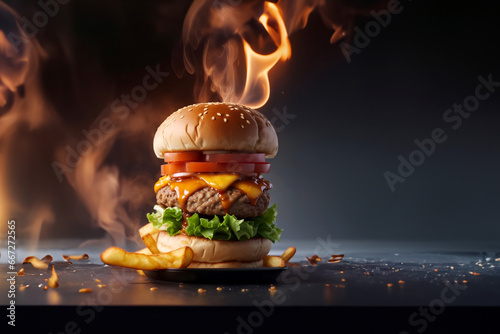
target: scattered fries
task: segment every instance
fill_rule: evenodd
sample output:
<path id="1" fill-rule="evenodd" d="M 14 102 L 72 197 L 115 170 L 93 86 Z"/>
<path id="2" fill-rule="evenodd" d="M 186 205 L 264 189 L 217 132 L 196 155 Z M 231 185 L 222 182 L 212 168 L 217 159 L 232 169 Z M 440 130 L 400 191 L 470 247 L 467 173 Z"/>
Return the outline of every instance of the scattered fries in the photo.
<path id="1" fill-rule="evenodd" d="M 58 276 L 53 265 L 52 266 L 52 272 L 51 276 L 48 280 L 48 286 L 52 288 L 57 288 L 59 285 L 58 280 Z"/>
<path id="2" fill-rule="evenodd" d="M 25 269 L 23 268 L 21 268 L 17 273 L 18 276 L 24 276 L 25 272 Z"/>
<path id="3" fill-rule="evenodd" d="M 92 289 L 88 288 L 81 288 L 80 290 L 79 288 L 79 293 L 91 293 L 92 291 Z"/>
<path id="4" fill-rule="evenodd" d="M 155 238 L 150 234 L 146 234 L 142 236 L 142 239 L 144 243 L 152 254 L 159 254 L 160 252 L 157 246 L 157 244 Z"/>
<path id="5" fill-rule="evenodd" d="M 79 261 L 84 259 L 88 259 L 89 258 L 88 254 L 76 255 L 64 255 L 64 254 L 62 255 L 64 259 L 65 260 L 71 264 L 73 263 L 69 260 L 74 260 Z"/>
<path id="6" fill-rule="evenodd" d="M 331 259 L 328 260 L 328 263 L 337 263 L 341 261 L 343 259 L 344 255 L 345 254 L 340 254 L 336 255 L 331 255 Z"/>
<path id="7" fill-rule="evenodd" d="M 151 234 L 155 234 L 159 232 L 160 232 L 160 230 L 154 227 L 152 223 L 148 223 L 148 224 L 144 226 L 139 229 L 139 233 L 141 238 L 145 235 Z"/>
<path id="8" fill-rule="evenodd" d="M 30 256 L 26 257 L 23 261 L 23 264 L 30 263 L 37 269 L 41 269 L 44 270 L 48 269 L 49 263 L 53 260 L 52 256 L 48 255 L 45 256 L 45 257 L 40 260 L 36 257 L 34 256 Z"/>
<path id="9" fill-rule="evenodd" d="M 296 251 L 296 248 L 294 247 L 290 247 L 286 249 L 281 256 L 285 263 L 289 262 L 291 258 L 295 255 Z"/>
<path id="10" fill-rule="evenodd" d="M 268 255 L 264 257 L 263 262 L 264 267 L 285 267 L 285 262 L 282 257 L 276 256 Z"/>
<path id="11" fill-rule="evenodd" d="M 183 247 L 173 251 L 166 253 L 147 255 L 148 254 L 130 253 L 118 247 L 110 247 L 101 254 L 101 260 L 108 265 L 114 265 L 141 270 L 155 270 L 171 268 L 187 268 L 193 259 L 193 250 L 189 247 Z"/>
<path id="12" fill-rule="evenodd" d="M 317 263 L 322 261 L 322 260 L 318 255 L 314 254 L 311 258 L 307 257 L 306 258 L 312 266 L 313 265 L 317 265 Z"/>
<path id="13" fill-rule="evenodd" d="M 50 264 L 52 262 L 53 258 L 51 255 L 47 255 L 45 256 L 40 260 L 48 264 Z"/>

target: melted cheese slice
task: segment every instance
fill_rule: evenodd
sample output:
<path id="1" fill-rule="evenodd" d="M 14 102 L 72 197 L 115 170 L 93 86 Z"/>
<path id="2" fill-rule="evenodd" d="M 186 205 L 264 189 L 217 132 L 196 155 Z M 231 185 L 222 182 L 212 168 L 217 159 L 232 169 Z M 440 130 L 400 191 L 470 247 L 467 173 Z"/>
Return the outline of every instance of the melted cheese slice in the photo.
<path id="1" fill-rule="evenodd" d="M 164 175 L 166 176 L 163 176 L 155 183 L 154 188 L 155 193 L 159 192 L 158 191 L 169 183 L 171 178 L 170 177 L 169 175 Z"/>
<path id="2" fill-rule="evenodd" d="M 198 174 L 195 176 L 206 182 L 206 184 L 215 189 L 219 192 L 223 192 L 237 180 L 241 177 L 239 174 Z"/>
<path id="3" fill-rule="evenodd" d="M 259 184 L 254 182 L 238 181 L 239 182 L 235 182 L 232 186 L 240 190 L 246 194 L 252 202 L 255 202 L 261 194 L 263 189 L 266 185 L 264 184 Z"/>

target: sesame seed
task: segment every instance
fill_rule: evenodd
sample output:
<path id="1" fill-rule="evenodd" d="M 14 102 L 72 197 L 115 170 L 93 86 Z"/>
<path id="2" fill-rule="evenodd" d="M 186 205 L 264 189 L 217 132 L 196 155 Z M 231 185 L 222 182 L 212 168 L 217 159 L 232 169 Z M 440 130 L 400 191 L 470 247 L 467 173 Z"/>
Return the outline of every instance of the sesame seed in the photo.
<path id="1" fill-rule="evenodd" d="M 246 120 L 247 124 L 248 124 L 252 123 L 248 120 Z"/>
<path id="2" fill-rule="evenodd" d="M 217 116 L 222 116 L 222 114 L 221 113 L 217 113 Z"/>
<path id="3" fill-rule="evenodd" d="M 241 128 L 244 129 L 244 125 L 241 125 Z"/>
<path id="4" fill-rule="evenodd" d="M 229 114 L 225 114 L 226 118 L 227 117 L 231 116 Z"/>
<path id="5" fill-rule="evenodd" d="M 242 113 L 241 118 L 241 119 L 245 119 L 245 118 Z"/>
<path id="6" fill-rule="evenodd" d="M 209 111 L 204 111 L 203 114 L 207 114 L 208 112 Z"/>
<path id="7" fill-rule="evenodd" d="M 198 115 L 199 117 L 202 116 L 202 113 L 199 113 Z"/>
<path id="8" fill-rule="evenodd" d="M 182 115 L 181 114 L 180 119 L 184 118 L 184 115 Z"/>
<path id="9" fill-rule="evenodd" d="M 211 119 L 214 120 L 216 119 L 213 115 Z"/>
<path id="10" fill-rule="evenodd" d="M 227 119 L 226 118 L 222 119 L 225 121 L 223 122 L 227 122 Z"/>
<path id="11" fill-rule="evenodd" d="M 188 111 L 192 111 L 193 109 L 194 108 L 189 108 Z"/>
<path id="12" fill-rule="evenodd" d="M 202 114 L 201 119 L 204 119 L 204 116 Z"/>

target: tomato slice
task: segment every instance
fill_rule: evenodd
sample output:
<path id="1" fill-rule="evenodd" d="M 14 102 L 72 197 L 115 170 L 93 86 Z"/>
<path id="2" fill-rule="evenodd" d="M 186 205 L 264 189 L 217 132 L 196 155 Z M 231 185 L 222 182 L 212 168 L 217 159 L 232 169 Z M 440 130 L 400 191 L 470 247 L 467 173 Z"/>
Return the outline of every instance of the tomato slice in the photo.
<path id="1" fill-rule="evenodd" d="M 239 173 L 253 173 L 255 168 L 255 164 L 245 163 L 225 163 L 203 162 L 191 162 L 186 164 L 186 172 L 216 172 Z"/>
<path id="2" fill-rule="evenodd" d="M 254 173 L 260 173 L 258 174 L 265 173 L 269 173 L 271 164 L 269 163 L 256 163 L 255 166 Z"/>
<path id="3" fill-rule="evenodd" d="M 182 162 L 201 161 L 203 157 L 203 156 L 202 152 L 198 151 L 187 151 L 185 152 L 170 152 L 164 153 L 164 161 L 170 163 Z"/>
<path id="4" fill-rule="evenodd" d="M 165 164 L 161 165 L 161 175 L 169 175 L 177 173 L 185 172 L 186 168 L 186 163 L 168 163 L 170 164 Z"/>
<path id="5" fill-rule="evenodd" d="M 161 175 L 168 175 L 185 172 L 192 173 L 212 172 L 219 173 L 240 173 L 244 174 L 253 173 L 268 173 L 270 169 L 270 163 L 225 163 L 203 162 L 189 162 L 185 163 L 172 163 L 161 165 Z"/>
<path id="6" fill-rule="evenodd" d="M 205 154 L 202 160 L 208 162 L 231 163 L 237 162 L 244 163 L 254 163 L 265 162 L 265 153 L 217 153 L 213 154 Z"/>

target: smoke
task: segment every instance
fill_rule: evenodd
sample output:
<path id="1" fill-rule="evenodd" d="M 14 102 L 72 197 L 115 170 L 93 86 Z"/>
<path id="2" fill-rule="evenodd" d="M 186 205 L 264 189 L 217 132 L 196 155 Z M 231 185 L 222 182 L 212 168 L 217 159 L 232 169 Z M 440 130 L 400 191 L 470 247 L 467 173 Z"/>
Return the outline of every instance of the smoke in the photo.
<path id="1" fill-rule="evenodd" d="M 151 180 L 143 178 L 140 172 L 128 177 L 118 166 L 124 161 L 109 162 L 118 141 L 139 135 L 148 140 L 152 125 L 148 120 L 158 121 L 155 108 L 134 103 L 135 108 L 128 109 L 126 114 L 115 110 L 123 111 L 123 101 L 110 99 L 112 92 L 106 93 L 103 99 L 109 101 L 102 111 L 88 128 L 83 122 L 76 125 L 63 117 L 50 101 L 53 93 L 45 90 L 43 75 L 49 59 L 57 57 L 45 51 L 37 41 L 37 35 L 27 36 L 22 28 L 20 16 L 5 4 L 0 1 L 0 220 L 17 219 L 18 237 L 28 243 L 32 250 L 36 248 L 41 237 L 55 237 L 60 234 L 78 238 L 82 227 L 82 219 L 88 214 L 90 219 L 83 223 L 85 228 L 102 229 L 106 234 L 104 239 L 108 244 L 123 245 L 126 240 L 138 241 L 137 228 L 144 223 L 139 217 L 144 215 L 141 206 L 152 199 Z M 62 100 L 72 93 L 71 87 L 82 87 L 76 84 L 57 91 L 56 98 Z M 109 130 L 99 134 L 99 140 L 89 140 L 95 133 L 97 125 L 107 124 Z M 46 235 L 47 226 L 55 224 L 59 227 L 55 231 L 59 234 Z M 71 44 L 64 35 L 59 41 L 64 51 Z M 75 64 L 74 54 L 66 54 L 69 64 Z M 103 82 L 97 75 L 94 80 L 96 87 Z M 1 224 L 0 233 L 6 233 L 6 224 Z M 81 105 L 73 102 L 72 108 L 82 109 Z M 79 151 L 74 155 L 69 155 L 68 150 Z M 115 101 L 119 102 L 114 109 L 110 107 Z M 55 165 L 63 172 L 57 175 Z"/>
<path id="2" fill-rule="evenodd" d="M 23 210 L 25 204 L 16 199 L 19 192 L 13 182 L 20 166 L 15 164 L 25 159 L 22 155 L 29 156 L 31 151 L 18 151 L 26 143 L 26 132 L 33 133 L 47 128 L 58 122 L 51 106 L 44 100 L 38 71 L 41 63 L 46 55 L 36 40 L 28 39 L 18 24 L 19 17 L 10 7 L 0 2 L 0 221 L 6 221 L 15 217 L 15 213 Z M 28 205 L 41 212 L 29 218 L 34 228 L 30 229 L 30 239 L 32 244 L 37 242 L 43 224 L 53 222 L 53 215 L 45 197 L 32 198 Z M 0 224 L 0 233 L 5 234 L 6 224 Z"/>

